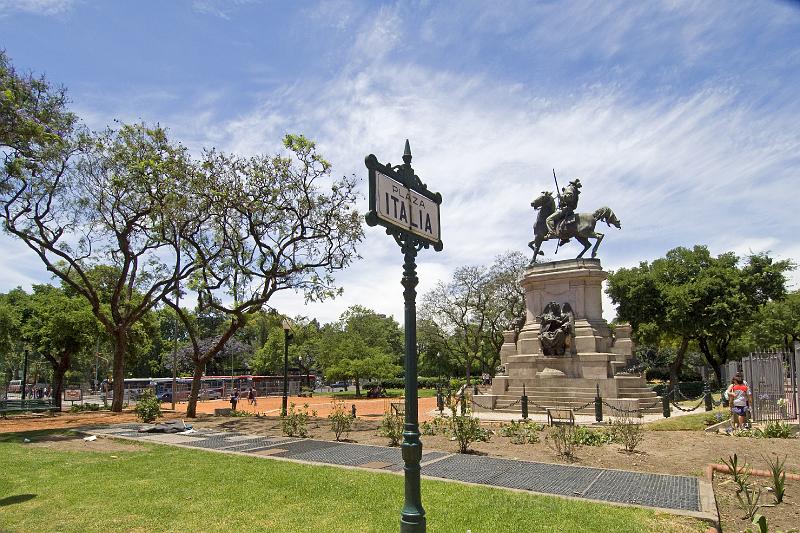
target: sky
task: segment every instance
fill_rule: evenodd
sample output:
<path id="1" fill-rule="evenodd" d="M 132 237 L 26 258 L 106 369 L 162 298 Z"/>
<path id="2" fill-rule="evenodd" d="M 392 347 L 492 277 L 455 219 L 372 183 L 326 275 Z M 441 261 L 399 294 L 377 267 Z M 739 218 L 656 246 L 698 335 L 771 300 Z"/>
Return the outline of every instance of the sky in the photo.
<path id="1" fill-rule="evenodd" d="M 301 133 L 314 140 L 337 176 L 356 175 L 361 192 L 360 212 L 367 212 L 366 154 L 375 154 L 380 162 L 400 163 L 405 140 L 409 138 L 416 174 L 441 196 L 442 251 L 424 250 L 418 255 L 419 297 L 462 265 L 489 265 L 498 254 L 516 249 L 528 255 L 535 213 L 529 203 L 544 190 L 553 190 L 553 168 L 562 187 L 578 176 L 582 183 L 579 212 L 610 206 L 622 222 L 622 229 L 607 228 L 598 255 L 607 271 L 659 258 L 675 246 L 707 245 L 714 254 L 768 252 L 775 258 L 800 261 L 798 190 L 800 177 L 800 3 L 784 1 L 517 1 L 340 1 L 176 0 L 172 1 L 0 0 L 0 44 L 18 69 L 34 71 L 69 89 L 72 110 L 92 129 L 101 129 L 115 120 L 158 122 L 195 153 L 208 146 L 244 155 L 278 152 L 285 133 Z M 305 315 L 329 323 L 354 303 L 403 319 L 402 258 L 398 245 L 380 228 L 367 228 L 358 261 L 336 278 L 345 293 L 336 300 L 306 305 L 301 296 L 284 292 L 269 303 L 287 315 Z M 6 235 L 0 236 L 0 291 L 51 280 L 32 252 Z M 575 257 L 580 247 L 574 242 L 560 249 L 557 259 Z M 603 315 L 612 320 L 615 311 L 606 297 Z M 790 288 L 800 288 L 800 273 L 790 275 Z M 556 244 L 550 240 L 542 249 L 551 257 Z"/>

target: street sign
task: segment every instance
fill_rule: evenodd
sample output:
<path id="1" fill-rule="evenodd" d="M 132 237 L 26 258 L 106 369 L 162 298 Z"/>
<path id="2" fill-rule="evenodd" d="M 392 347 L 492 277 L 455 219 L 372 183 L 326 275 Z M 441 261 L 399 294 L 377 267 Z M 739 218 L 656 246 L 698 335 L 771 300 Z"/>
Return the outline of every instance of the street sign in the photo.
<path id="1" fill-rule="evenodd" d="M 405 396 L 403 414 L 405 421 L 402 447 L 402 455 L 404 462 L 404 504 L 401 511 L 400 528 L 401 533 L 424 533 L 426 529 L 425 512 L 421 502 L 420 464 L 422 452 L 418 420 L 416 297 L 416 287 L 419 282 L 416 271 L 416 256 L 419 251 L 431 247 L 438 252 L 443 249 L 440 232 L 440 206 L 442 199 L 440 194 L 430 192 L 411 167 L 412 157 L 408 140 L 406 140 L 402 165 L 381 164 L 372 153 L 364 159 L 369 172 L 369 210 L 365 217 L 367 224 L 371 226 L 380 225 L 386 227 L 386 233 L 392 236 L 399 245 L 404 256 L 402 284 L 404 291 L 404 344 Z"/>
<path id="2" fill-rule="evenodd" d="M 379 225 L 413 234 L 426 243 L 434 246 L 437 251 L 442 249 L 440 222 L 440 205 L 442 200 L 440 194 L 430 192 L 417 176 L 404 165 L 393 167 L 379 163 L 376 157 L 371 154 L 364 160 L 369 172 L 369 211 L 366 216 L 366 221 L 370 226 Z"/>

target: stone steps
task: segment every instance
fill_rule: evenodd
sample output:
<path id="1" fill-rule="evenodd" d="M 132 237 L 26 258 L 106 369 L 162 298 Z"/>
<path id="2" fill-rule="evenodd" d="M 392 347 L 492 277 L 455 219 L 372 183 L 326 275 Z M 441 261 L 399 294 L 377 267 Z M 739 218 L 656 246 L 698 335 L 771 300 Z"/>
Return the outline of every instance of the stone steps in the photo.
<path id="1" fill-rule="evenodd" d="M 594 415 L 594 395 L 573 395 L 567 396 L 540 395 L 528 393 L 529 413 L 544 413 L 546 408 L 573 409 L 576 414 Z M 476 411 L 489 411 L 517 413 L 521 412 L 520 394 L 504 394 L 496 397 L 495 409 L 486 409 L 490 402 L 488 398 L 480 395 L 473 397 L 476 405 Z M 606 399 L 606 403 L 613 404 L 618 400 L 640 399 L 640 404 L 646 404 L 650 407 L 640 409 L 642 413 L 661 413 L 661 403 L 656 395 L 651 390 L 651 396 L 634 398 Z M 604 404 L 603 408 L 605 416 L 613 416 L 611 408 Z"/>

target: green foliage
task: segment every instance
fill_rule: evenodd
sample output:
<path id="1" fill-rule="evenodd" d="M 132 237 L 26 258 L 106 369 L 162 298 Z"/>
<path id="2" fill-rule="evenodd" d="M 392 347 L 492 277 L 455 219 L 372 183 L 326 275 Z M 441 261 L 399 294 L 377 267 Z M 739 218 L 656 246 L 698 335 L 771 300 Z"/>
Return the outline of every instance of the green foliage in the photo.
<path id="1" fill-rule="evenodd" d="M 793 438 L 793 432 L 791 426 L 785 423 L 778 421 L 770 421 L 762 428 L 744 429 L 733 433 L 738 437 L 767 438 L 781 438 L 785 439 L 789 438 Z"/>
<path id="2" fill-rule="evenodd" d="M 331 413 L 327 417 L 331 424 L 331 428 L 335 435 L 335 439 L 339 441 L 342 435 L 348 436 L 355 418 L 342 401 L 337 401 L 335 400 L 332 402 L 333 406 Z"/>
<path id="3" fill-rule="evenodd" d="M 442 416 L 436 416 L 430 421 L 422 422 L 420 426 L 422 435 L 434 436 L 440 434 L 445 434 L 448 432 L 449 424 L 449 419 Z"/>
<path id="4" fill-rule="evenodd" d="M 551 427 L 546 435 L 545 440 L 549 447 L 555 451 L 558 456 L 570 461 L 576 458 L 575 452 L 577 447 L 574 436 L 576 426 L 566 425 L 557 425 Z"/>
<path id="5" fill-rule="evenodd" d="M 750 255 L 743 261 L 732 252 L 713 257 L 706 246 L 696 246 L 691 249 L 680 247 L 667 252 L 666 257 L 628 269 L 620 269 L 609 276 L 607 292 L 616 306 L 618 318 L 631 323 L 636 340 L 641 343 L 662 346 L 678 340 L 681 346 L 671 366 L 674 376 L 680 371 L 689 340 L 694 339 L 705 356 L 718 373 L 720 365 L 728 360 L 731 355 L 729 350 L 734 340 L 731 332 L 744 332 L 760 307 L 772 299 L 781 299 L 785 294 L 785 272 L 793 268 L 791 261 L 775 261 L 763 254 Z"/>
<path id="6" fill-rule="evenodd" d="M 92 412 L 101 410 L 101 405 L 94 403 L 83 403 L 81 404 L 72 404 L 69 411 L 72 413 L 85 412 Z"/>
<path id="7" fill-rule="evenodd" d="M 621 417 L 613 420 L 611 426 L 610 436 L 613 441 L 621 443 L 626 451 L 630 453 L 634 451 L 637 446 L 641 443 L 644 438 L 644 432 L 640 421 L 629 417 Z"/>
<path id="8" fill-rule="evenodd" d="M 750 473 L 749 469 L 746 463 L 740 467 L 737 454 L 733 454 L 733 456 L 729 456 L 728 460 L 720 459 L 720 460 L 729 470 L 734 483 L 738 486 L 737 493 L 744 489 L 744 487 L 748 486 Z"/>
<path id="9" fill-rule="evenodd" d="M 752 519 L 760 508 L 761 489 L 747 485 L 742 488 L 743 489 L 735 494 L 741 508 L 745 514 L 744 519 Z"/>
<path id="10" fill-rule="evenodd" d="M 786 474 L 784 466 L 787 457 L 786 454 L 782 460 L 776 456 L 774 461 L 769 458 L 764 458 L 768 463 L 771 476 L 772 486 L 774 496 L 777 503 L 782 503 L 785 492 L 785 484 Z"/>
<path id="11" fill-rule="evenodd" d="M 707 426 L 711 426 L 726 420 L 730 420 L 731 416 L 730 410 L 726 409 L 720 409 L 715 412 L 711 412 L 704 414 L 703 419 L 703 424 Z"/>
<path id="12" fill-rule="evenodd" d="M 281 417 L 281 426 L 282 432 L 285 436 L 294 437 L 308 437 L 308 424 L 311 417 L 316 417 L 316 411 L 312 411 L 309 415 L 309 404 L 304 404 L 302 409 L 297 409 L 295 403 L 290 403 L 286 415 Z"/>
<path id="13" fill-rule="evenodd" d="M 352 306 L 342 314 L 338 323 L 324 326 L 319 337 L 318 363 L 324 371 L 326 379 L 331 380 L 342 379 L 346 380 L 373 379 L 382 379 L 396 376 L 402 370 L 397 363 L 402 355 L 402 334 L 399 326 L 393 318 L 382 315 L 361 306 Z"/>
<path id="14" fill-rule="evenodd" d="M 134 411 L 140 420 L 145 423 L 151 423 L 158 417 L 162 416 L 161 414 L 160 403 L 151 389 L 145 389 L 139 397 L 135 406 Z"/>
<path id="15" fill-rule="evenodd" d="M 460 415 L 451 417 L 450 424 L 450 432 L 455 438 L 459 445 L 459 453 L 467 453 L 470 445 L 474 442 L 482 441 L 484 442 L 490 440 L 490 435 L 489 431 L 481 427 L 479 419 L 469 416 L 463 416 Z"/>
<path id="16" fill-rule="evenodd" d="M 379 428 L 379 435 L 389 438 L 389 446 L 398 446 L 401 440 L 402 440 L 404 428 L 404 417 L 400 414 L 389 411 L 385 412 Z"/>
<path id="17" fill-rule="evenodd" d="M 535 443 L 539 441 L 539 434 L 545 427 L 541 424 L 529 420 L 525 421 L 512 421 L 508 424 L 502 424 L 500 428 L 500 436 L 509 437 L 512 444 L 518 444 Z"/>

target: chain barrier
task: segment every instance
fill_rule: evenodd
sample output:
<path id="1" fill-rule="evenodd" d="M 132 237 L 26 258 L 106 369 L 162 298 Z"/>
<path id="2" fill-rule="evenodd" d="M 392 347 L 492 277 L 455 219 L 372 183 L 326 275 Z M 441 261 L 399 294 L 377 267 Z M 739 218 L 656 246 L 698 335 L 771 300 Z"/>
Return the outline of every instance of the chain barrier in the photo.
<path id="1" fill-rule="evenodd" d="M 696 410 L 701 406 L 704 404 L 704 398 L 701 398 L 699 402 L 696 406 L 687 409 L 680 406 L 675 402 L 673 401 L 670 402 L 675 408 L 683 412 L 692 412 Z"/>
<path id="2" fill-rule="evenodd" d="M 489 406 L 483 405 L 472 398 L 471 400 L 471 404 L 480 407 L 480 408 L 492 411 L 500 409 L 507 409 L 513 407 L 521 403 L 521 398 L 517 400 L 506 405 L 497 405 L 493 408 Z"/>
<path id="3" fill-rule="evenodd" d="M 675 401 L 679 401 L 678 400 L 677 396 L 679 396 L 684 400 L 691 401 L 695 399 L 696 398 L 690 398 L 686 396 L 680 391 L 679 387 L 677 387 L 672 390 Z M 704 395 L 704 393 L 701 393 L 701 399 Z"/>
<path id="4" fill-rule="evenodd" d="M 639 408 L 633 409 L 626 409 L 610 404 L 603 400 L 602 399 L 602 403 L 613 411 L 621 412 L 623 413 L 630 414 L 634 413 L 636 414 L 640 414 L 640 410 Z"/>

